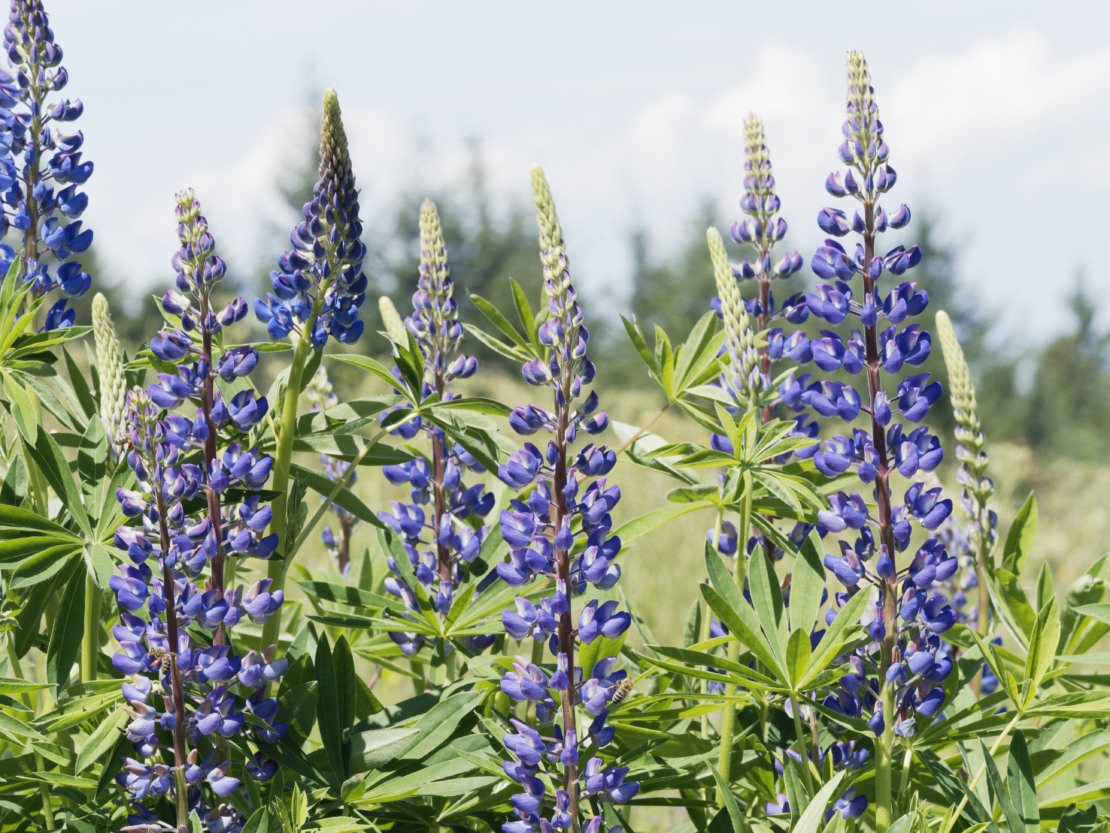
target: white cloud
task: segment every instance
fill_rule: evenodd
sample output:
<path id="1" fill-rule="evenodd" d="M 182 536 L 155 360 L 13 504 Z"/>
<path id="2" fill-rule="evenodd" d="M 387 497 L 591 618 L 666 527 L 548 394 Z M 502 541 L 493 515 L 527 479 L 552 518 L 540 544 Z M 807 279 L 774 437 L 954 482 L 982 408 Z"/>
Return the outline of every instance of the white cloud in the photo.
<path id="1" fill-rule="evenodd" d="M 836 167 L 844 96 L 839 66 L 832 70 L 801 49 L 779 42 L 762 47 L 752 62 L 753 71 L 705 99 L 690 90 L 667 91 L 648 101 L 624 125 L 599 136 L 581 124 L 526 124 L 484 146 L 493 191 L 527 202 L 527 164 L 541 160 L 552 183 L 582 286 L 620 289 L 629 264 L 625 233 L 633 222 L 644 222 L 662 250 L 681 240 L 697 202 L 707 196 L 719 202 L 722 217 L 735 217 L 743 178 L 743 118 L 752 110 L 763 116 L 785 211 L 798 247 L 818 236 L 812 217 L 830 199 L 821 187 L 825 175 Z M 1040 276 L 1014 254 L 1025 242 L 1023 233 L 1006 219 L 1018 212 L 1043 213 L 1046 193 L 1093 199 L 1110 181 L 1110 149 L 1103 138 L 1110 127 L 1110 50 L 1060 54 L 1038 31 L 1020 27 L 1003 35 L 981 38 L 955 54 L 926 54 L 891 76 L 874 79 L 895 165 L 902 176 L 896 196 L 909 203 L 916 194 L 944 207 L 949 227 L 972 233 L 966 260 L 983 292 L 1000 294 L 1002 286 L 1031 289 Z M 230 260 L 249 265 L 273 254 L 259 250 L 264 227 L 285 215 L 273 182 L 305 135 L 288 127 L 297 120 L 285 110 L 262 129 L 246 152 L 226 165 L 195 171 L 193 178 Z M 370 216 L 415 182 L 433 192 L 462 177 L 470 158 L 466 142 L 439 135 L 425 141 L 397 114 L 384 109 L 351 107 L 344 112 L 355 167 Z M 162 271 L 174 244 L 164 219 L 169 201 L 161 199 L 136 209 L 124 239 L 111 238 L 112 223 L 97 233 L 110 258 L 126 249 L 137 275 Z M 1095 263 L 1093 238 L 1086 258 Z"/>

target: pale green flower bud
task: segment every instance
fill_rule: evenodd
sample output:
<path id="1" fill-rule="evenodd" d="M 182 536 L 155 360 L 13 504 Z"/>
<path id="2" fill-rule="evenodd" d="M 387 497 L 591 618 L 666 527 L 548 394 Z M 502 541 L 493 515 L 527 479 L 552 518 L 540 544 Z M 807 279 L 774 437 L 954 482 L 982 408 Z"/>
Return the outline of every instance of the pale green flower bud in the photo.
<path id="1" fill-rule="evenodd" d="M 128 433 L 124 424 L 127 394 L 126 383 L 120 344 L 112 323 L 107 300 L 103 294 L 97 292 L 92 304 L 92 318 L 100 385 L 101 416 L 110 444 L 113 459 L 118 459 L 120 451 L 119 442 Z"/>
<path id="2" fill-rule="evenodd" d="M 707 230 L 707 238 L 727 337 L 726 341 L 733 372 L 737 378 L 733 382 L 734 387 L 738 385 L 737 393 L 746 395 L 750 400 L 748 404 L 754 406 L 763 385 L 763 378 L 759 371 L 759 358 L 747 312 L 736 280 L 733 276 L 724 243 L 718 231 L 712 227 Z"/>
<path id="3" fill-rule="evenodd" d="M 384 295 L 379 298 L 379 308 L 382 319 L 387 332 L 394 340 L 402 344 L 407 343 L 407 331 L 397 310 L 390 298 Z"/>
<path id="4" fill-rule="evenodd" d="M 565 257 L 565 245 L 552 194 L 542 168 L 534 163 L 531 167 L 531 181 L 539 231 L 539 242 L 544 264 L 553 270 L 560 256 Z"/>

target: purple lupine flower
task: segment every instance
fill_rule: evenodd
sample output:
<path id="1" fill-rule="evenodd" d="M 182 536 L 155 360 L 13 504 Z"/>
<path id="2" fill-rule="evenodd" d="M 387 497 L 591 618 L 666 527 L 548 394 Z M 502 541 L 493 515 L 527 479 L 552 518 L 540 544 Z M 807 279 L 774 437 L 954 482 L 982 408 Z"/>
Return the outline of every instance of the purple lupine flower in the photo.
<path id="1" fill-rule="evenodd" d="M 837 239 L 856 232 L 862 239 L 852 255 L 838 240 L 828 239 L 812 258 L 812 269 L 824 281 L 806 299 L 811 313 L 834 326 L 855 315 L 860 325 L 847 341 L 829 329 L 811 344 L 816 365 L 827 373 L 842 368 L 853 374 L 866 369 L 867 392 L 834 380 L 811 386 L 807 378 L 783 394 L 810 405 L 821 417 L 853 421 L 861 412 L 869 414 L 870 430 L 853 429 L 851 438 L 834 435 L 814 456 L 814 465 L 829 478 L 854 468 L 863 482 L 874 487 L 877 509 L 872 515 L 860 494 L 839 492 L 830 498 L 830 507 L 817 515 L 825 530 L 836 533 L 858 532 L 854 542 L 840 541 L 841 555 L 825 555 L 825 565 L 847 590 L 836 594 L 830 617 L 858 591 L 875 595 L 860 623 L 867 626 L 874 642 L 850 660 L 858 672 L 844 677 L 825 705 L 849 717 L 870 711 L 869 726 L 889 744 L 891 732 L 909 738 L 917 729 L 919 719 L 932 719 L 943 703 L 943 683 L 953 668 L 949 649 L 939 638 L 956 620 L 956 614 L 937 588 L 953 577 L 959 563 L 934 536 L 908 562 L 896 563 L 896 558 L 909 547 L 912 520 L 930 532 L 939 528 L 951 513 L 952 503 L 923 482 L 912 482 L 900 504 L 895 503 L 890 477 L 896 471 L 909 479 L 934 470 L 944 456 L 940 441 L 922 422 L 940 395 L 940 385 L 923 373 L 899 379 L 895 393 L 883 388 L 883 372 L 895 377 L 907 367 L 919 367 L 929 355 L 932 338 L 917 323 L 901 324 L 924 311 L 929 297 L 912 282 L 900 281 L 884 295 L 879 286 L 885 272 L 899 277 L 920 262 L 921 250 L 899 246 L 882 255 L 876 254 L 877 236 L 888 228 L 901 228 L 909 222 L 910 212 L 904 205 L 888 216 L 878 201 L 896 182 L 865 59 L 855 51 L 848 56 L 848 105 L 840 157 L 851 169 L 844 175 L 832 174 L 825 184 L 830 195 L 855 198 L 861 211 L 851 213 L 828 208 L 819 214 L 817 225 Z M 847 819 L 857 817 L 866 807 L 866 798 L 849 789 L 834 805 Z M 867 667 L 878 657 L 878 697 L 867 682 Z M 896 605 L 883 605 L 886 597 L 895 596 Z M 859 276 L 855 291 L 849 284 Z"/>
<path id="2" fill-rule="evenodd" d="M 272 339 L 281 340 L 294 331 L 302 338 L 308 338 L 315 349 L 322 349 L 331 335 L 344 344 L 354 343 L 361 337 L 365 324 L 357 317 L 365 298 L 368 281 L 361 268 L 367 250 L 361 241 L 362 224 L 359 218 L 359 202 L 336 92 L 330 88 L 324 93 L 320 175 L 313 189 L 313 199 L 303 207 L 304 220 L 290 234 L 291 249 L 278 257 L 278 269 L 270 273 L 273 295 L 267 294 L 267 301 L 255 300 L 254 307 L 257 317 L 265 324 Z"/>
<path id="3" fill-rule="evenodd" d="M 570 276 L 548 186 L 538 165 L 531 171 L 540 227 L 548 317 L 540 328 L 539 338 L 549 355 L 526 363 L 522 374 L 531 384 L 553 389 L 553 411 L 534 405 L 518 405 L 509 424 L 525 437 L 544 429 L 553 435 L 544 451 L 529 442 L 500 467 L 499 476 L 511 489 L 530 488 L 527 497 L 514 498 L 501 516 L 501 535 L 510 548 L 509 561 L 497 565 L 498 576 L 515 587 L 545 576 L 554 580 L 554 591 L 536 604 L 520 596 L 501 616 L 508 636 L 522 640 L 530 637 L 549 651 L 554 670 L 518 658 L 500 686 L 513 701 L 534 701 L 539 723 L 557 723 L 550 730 L 556 741 L 549 746 L 530 728 L 514 720 L 519 733 L 504 740 L 518 761 L 505 767 L 506 773 L 524 789 L 513 801 L 517 819 L 502 826 L 503 831 L 563 829 L 578 822 L 581 795 L 598 795 L 616 804 L 634 797 L 640 784 L 625 781 L 628 768 L 602 768 L 602 758 L 594 758 L 579 772 L 581 732 L 576 723 L 576 704 L 595 717 L 585 735 L 599 748 L 612 741 L 614 729 L 606 723 L 609 705 L 626 672 L 614 670 L 615 657 L 602 658 L 587 674 L 576 663 L 576 638 L 586 645 L 600 638 L 620 639 L 632 622 L 629 613 L 618 611 L 616 601 L 585 604 L 575 625 L 569 599 L 583 594 L 589 586 L 609 589 L 619 580 L 620 539 L 611 535 L 611 513 L 622 495 L 603 478 L 617 462 L 613 452 L 587 444 L 575 457 L 569 449 L 579 430 L 592 435 L 608 425 L 592 392 L 576 404 L 595 372 L 586 352 L 589 336 Z M 546 760 L 552 779 L 561 785 L 553 797 L 534 788 L 537 770 Z M 596 815 L 583 829 L 600 830 L 601 817 Z"/>
<path id="4" fill-rule="evenodd" d="M 67 300 L 81 298 L 90 288 L 91 278 L 71 256 L 85 253 L 93 241 L 93 231 L 83 228 L 80 218 L 88 203 L 87 195 L 78 190 L 93 173 L 93 163 L 82 158 L 83 134 L 61 125 L 75 121 L 83 112 L 83 102 L 59 96 L 48 101 L 50 93 L 60 93 L 68 83 L 68 72 L 61 66 L 62 50 L 54 41 L 54 35 L 41 0 L 12 0 L 4 41 L 10 71 L 0 70 L 0 188 L 3 192 L 3 210 L 0 214 L 0 236 L 13 226 L 21 236 L 22 259 L 21 278 L 31 284 L 31 299 L 39 299 L 58 289 L 62 296 L 46 313 L 43 331 L 74 325 L 75 311 L 67 308 Z M 5 275 L 18 254 L 6 243 L 0 245 L 0 269 Z M 52 259 L 57 265 L 52 275 L 48 261 Z"/>
<path id="5" fill-rule="evenodd" d="M 472 530 L 467 519 L 486 517 L 494 507 L 494 494 L 480 484 L 468 487 L 464 481 L 465 472 L 484 473 L 484 467 L 439 427 L 415 419 L 391 432 L 410 440 L 419 430 L 427 433 L 431 446 L 431 461 L 419 458 L 409 463 L 388 467 L 383 473 L 393 485 L 410 485 L 410 503 L 394 502 L 394 513 L 381 515 L 402 536 L 413 563 L 415 576 L 440 614 L 446 616 L 469 563 L 476 557 L 490 529 L 486 524 Z M 420 210 L 420 262 L 417 289 L 412 298 L 414 311 L 399 328 L 395 310 L 389 307 L 394 324 L 390 336 L 398 346 L 404 346 L 410 335 L 424 357 L 423 396 L 437 394 L 442 402 L 457 399 L 450 385 L 455 379 L 468 378 L 477 371 L 477 359 L 459 352 L 465 329 L 460 321 L 440 221 L 434 203 L 425 199 Z M 495 635 L 478 635 L 464 638 L 468 649 L 480 652 L 493 643 Z"/>
<path id="6" fill-rule="evenodd" d="M 225 402 L 214 384 L 224 360 L 213 361 L 221 330 L 241 319 L 246 304 L 234 302 L 219 316 L 211 308 L 211 289 L 226 273 L 192 191 L 177 195 L 178 232 L 181 245 L 172 262 L 177 274 L 174 288 L 163 297 L 163 309 L 170 323 L 154 352 L 191 359 L 174 374 L 163 373 L 147 392 L 137 388 L 128 395 L 126 420 L 130 449 L 126 457 L 138 485 L 116 492 L 125 516 L 142 524 L 118 528 L 114 544 L 129 557 L 110 583 L 124 612 L 114 633 L 121 647 L 112 664 L 133 679 L 122 686 L 133 718 L 126 731 L 138 757 L 146 760 L 159 751 L 155 725 L 174 734 L 174 769 L 185 769 L 187 782 L 201 792 L 196 808 L 219 825 L 234 825 L 236 816 L 219 809 L 219 800 L 239 789 L 240 780 L 228 774 L 229 763 L 208 760 L 198 765 L 186 746 L 206 738 L 228 738 L 245 731 L 248 710 L 270 727 L 250 726 L 263 741 L 274 742 L 285 730 L 273 721 L 277 703 L 237 694 L 245 688 L 257 693 L 285 672 L 287 662 L 274 659 L 273 649 L 240 657 L 228 646 L 227 631 L 246 618 L 262 623 L 280 608 L 284 594 L 270 591 L 268 579 L 247 589 L 225 587 L 223 567 L 227 555 L 267 557 L 277 549 L 276 535 L 266 535 L 273 512 L 254 494 L 231 506 L 220 501 L 230 487 L 255 493 L 265 485 L 273 462 L 254 448 L 243 448 L 242 437 L 265 416 L 266 400 L 247 387 Z M 240 378 L 258 362 L 252 348 L 233 350 L 231 377 Z M 154 782 L 136 769 L 122 784 L 137 798 L 153 791 Z M 213 632 L 211 648 L 197 645 L 187 630 L 189 624 Z M 272 764 L 259 757 L 252 762 L 255 777 L 273 776 Z M 207 498 L 204 511 L 194 515 L 185 505 L 202 494 Z M 159 680 L 164 696 L 151 703 L 152 680 Z M 186 415 L 162 410 L 182 407 L 187 401 L 196 407 Z M 175 796 L 181 809 L 186 796 Z"/>

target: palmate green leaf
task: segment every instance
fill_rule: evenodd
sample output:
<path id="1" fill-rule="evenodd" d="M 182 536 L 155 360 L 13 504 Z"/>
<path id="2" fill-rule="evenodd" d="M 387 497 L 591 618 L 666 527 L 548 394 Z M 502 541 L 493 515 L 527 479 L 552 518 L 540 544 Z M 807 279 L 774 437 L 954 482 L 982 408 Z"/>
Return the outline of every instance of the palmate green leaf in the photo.
<path id="1" fill-rule="evenodd" d="M 1057 777 L 1083 762 L 1110 749 L 1110 729 L 1103 729 L 1096 732 L 1085 734 L 1069 743 L 1060 756 L 1036 771 L 1034 790 L 1045 786 Z M 1011 743 L 1011 756 L 1013 753 L 1013 747 Z"/>
<path id="2" fill-rule="evenodd" d="M 728 335 L 724 331 L 716 332 L 717 317 L 715 312 L 709 311 L 699 319 L 691 330 L 680 350 L 675 370 L 675 383 L 676 395 L 681 396 L 689 385 L 698 378 L 706 363 L 715 359 L 720 346 Z"/>
<path id="3" fill-rule="evenodd" d="M 823 786 L 811 800 L 791 833 L 817 833 L 828 805 L 835 795 L 846 773 L 842 770 Z"/>
<path id="4" fill-rule="evenodd" d="M 323 454 L 349 462 L 359 457 L 359 466 L 381 466 L 398 464 L 411 461 L 413 456 L 391 446 L 380 443 L 373 443 L 369 451 L 364 451 L 371 441 L 357 435 L 341 434 L 324 434 L 298 438 L 293 441 L 294 451 Z"/>
<path id="5" fill-rule="evenodd" d="M 80 492 L 70 470 L 68 462 L 52 436 L 47 431 L 40 431 L 35 445 L 26 447 L 27 452 L 42 471 L 49 484 L 61 500 L 86 538 L 92 539 L 92 529 L 80 497 Z"/>
<path id="6" fill-rule="evenodd" d="M 795 628 L 809 628 L 817 621 L 826 578 L 822 557 L 823 549 L 819 536 L 815 529 L 805 540 L 794 561 L 790 591 L 790 611 L 791 625 Z"/>
<path id="7" fill-rule="evenodd" d="M 700 591 L 709 606 L 736 637 L 744 645 L 773 672 L 779 681 L 786 684 L 786 677 L 751 608 L 710 544 L 705 542 L 705 560 L 711 585 L 700 584 Z"/>
<path id="8" fill-rule="evenodd" d="M 83 374 L 67 349 L 63 346 L 62 351 L 70 381 L 70 385 L 78 406 L 86 419 L 92 418 L 97 412 L 97 404 Z"/>
<path id="9" fill-rule="evenodd" d="M 19 738 L 25 738 L 37 741 L 47 741 L 47 737 L 43 735 L 31 726 L 18 718 L 5 712 L 0 712 L 0 730 L 9 735 Z"/>
<path id="10" fill-rule="evenodd" d="M 778 685 L 768 686 L 754 680 L 748 675 L 741 676 L 730 673 L 718 673 L 694 667 L 689 667 L 664 659 L 650 657 L 631 651 L 632 655 L 637 661 L 675 674 L 682 675 L 696 679 L 736 686 L 741 686 L 755 690 L 778 691 L 786 691 L 785 687 Z M 679 695 L 667 695 L 668 699 Z M 718 663 L 714 668 L 720 668 Z"/>
<path id="11" fill-rule="evenodd" d="M 744 833 L 744 816 L 736 802 L 729 784 L 709 759 L 703 757 L 703 761 L 710 770 L 717 785 L 718 790 L 732 824 L 733 833 Z"/>
<path id="12" fill-rule="evenodd" d="M 1017 827 L 1011 822 L 1010 833 L 1022 833 L 1022 826 L 1025 833 L 1040 833 L 1040 819 L 1037 792 L 1030 756 L 1024 733 L 1018 729 L 1012 736 L 1009 751 L 1007 783 L 1010 798 L 1018 813 Z"/>
<path id="13" fill-rule="evenodd" d="M 670 392 L 662 384 L 660 368 L 653 353 L 648 347 L 637 320 L 634 315 L 631 320 L 622 314 L 621 317 L 625 330 L 637 353 L 649 369 L 652 379 L 663 388 L 663 392 L 670 398 Z"/>
<path id="14" fill-rule="evenodd" d="M 661 509 L 650 512 L 626 522 L 613 531 L 611 535 L 620 537 L 622 545 L 630 543 L 674 519 L 698 510 L 713 507 L 713 503 L 708 501 L 700 501 Z"/>
<path id="15" fill-rule="evenodd" d="M 539 352 L 543 349 L 538 339 L 536 318 L 524 290 L 515 279 L 510 278 L 510 282 L 514 306 L 519 319 L 524 329 L 526 337 L 535 351 Z"/>
<path id="16" fill-rule="evenodd" d="M 322 635 L 317 646 L 314 662 L 318 685 L 317 723 L 326 757 L 336 780 L 340 782 L 348 776 L 343 747 L 339 697 L 336 672 L 327 635 Z"/>
<path id="17" fill-rule="evenodd" d="M 362 773 L 381 769 L 394 760 L 412 742 L 413 736 L 419 732 L 416 728 L 391 728 L 365 731 L 351 735 L 350 762 L 352 772 Z"/>
<path id="18" fill-rule="evenodd" d="M 1039 805 L 1042 818 L 1050 814 L 1043 812 L 1049 810 L 1065 808 L 1072 804 L 1085 804 L 1105 799 L 1110 797 L 1110 780 L 1100 780 L 1079 787 L 1063 794 L 1055 796 Z"/>
<path id="19" fill-rule="evenodd" d="M 342 487 L 335 495 L 331 502 L 338 506 L 355 517 L 379 528 L 386 528 L 373 511 L 360 499 L 346 487 Z M 290 467 L 291 472 L 295 474 L 301 482 L 325 498 L 329 497 L 336 488 L 337 483 L 320 471 L 301 466 L 293 463 Z"/>
<path id="20" fill-rule="evenodd" d="M 859 619 L 870 600 L 870 593 L 860 592 L 851 598 L 838 613 L 832 624 L 827 629 L 810 658 L 800 684 L 802 688 L 809 686 L 816 678 L 835 658 L 843 653 L 844 646 L 854 638 L 851 634 L 858 628 Z"/>
<path id="21" fill-rule="evenodd" d="M 81 550 L 80 546 L 69 543 L 51 546 L 20 562 L 12 574 L 8 585 L 13 589 L 31 586 L 47 580 L 65 568 L 70 559 Z"/>
<path id="22" fill-rule="evenodd" d="M 10 410 L 20 434 L 27 446 L 33 447 L 38 440 L 38 418 L 31 400 L 21 385 L 7 372 L 0 372 L 0 381 L 2 385 L 10 406 Z"/>
<path id="23" fill-rule="evenodd" d="M 403 614 L 406 609 L 402 603 L 391 597 L 383 596 L 363 590 L 349 584 L 339 584 L 323 581 L 297 581 L 296 584 L 309 596 L 327 601 L 359 607 L 374 608 L 388 608 Z"/>
<path id="24" fill-rule="evenodd" d="M 351 433 L 374 422 L 380 413 L 405 401 L 404 397 L 393 395 L 383 395 L 364 397 L 347 401 L 326 410 L 304 414 L 297 419 L 296 436 L 307 436 L 313 434 L 326 432 L 339 433 Z"/>
<path id="25" fill-rule="evenodd" d="M 1033 689 L 1039 686 L 1053 663 L 1060 635 L 1060 626 L 1056 599 L 1053 595 L 1049 601 L 1038 614 L 1037 621 L 1031 634 L 1025 669 L 1025 677 L 1033 682 Z"/>
<path id="26" fill-rule="evenodd" d="M 710 667 L 737 675 L 766 690 L 786 690 L 778 681 L 750 668 L 742 662 L 734 662 L 724 657 L 691 648 L 677 648 L 654 644 L 645 645 L 645 647 L 664 657 L 692 665 Z M 674 670 L 677 666 L 670 664 L 667 668 Z M 724 679 L 718 675 L 717 679 Z"/>
<path id="27" fill-rule="evenodd" d="M 988 793 L 990 802 L 998 805 L 1001 809 L 1010 831 L 1014 833 L 1022 833 L 1025 828 L 1021 814 L 1013 802 L 1004 785 L 996 764 L 984 742 L 980 739 L 980 746 L 983 763 L 986 769 Z"/>
<path id="28" fill-rule="evenodd" d="M 998 611 L 1021 646 L 1027 648 L 1029 639 L 1036 621 L 1037 613 L 1030 603 L 1020 584 L 1019 578 L 1004 567 L 994 570 L 994 584 L 988 582 L 988 588 L 991 592 L 994 609 Z"/>
<path id="29" fill-rule="evenodd" d="M 520 334 L 498 309 L 492 303 L 481 297 L 468 291 L 467 295 L 478 310 L 504 335 L 518 347 L 525 348 L 529 341 Z M 468 331 L 472 328 L 468 327 Z"/>
<path id="30" fill-rule="evenodd" d="M 927 749 L 918 749 L 917 754 L 932 774 L 936 784 L 952 806 L 958 806 L 965 796 L 967 800 L 961 813 L 972 824 L 988 824 L 986 829 L 994 833 L 999 833 L 990 813 L 968 787 L 937 755 L 934 751 Z"/>
<path id="31" fill-rule="evenodd" d="M 71 670 L 79 652 L 84 631 L 85 589 L 86 576 L 78 569 L 69 580 L 61 600 L 51 632 L 47 655 L 46 671 L 48 682 L 55 685 L 59 693 L 66 684 Z"/>
<path id="32" fill-rule="evenodd" d="M 343 732 L 349 731 L 353 727 L 355 718 L 355 704 L 357 688 L 354 661 L 350 646 L 345 635 L 341 635 L 336 641 L 332 656 L 338 704 L 338 714 L 340 727 Z"/>
<path id="33" fill-rule="evenodd" d="M 404 760 L 422 760 L 448 740 L 465 717 L 476 709 L 485 698 L 484 692 L 468 692 L 455 695 L 442 700 L 429 710 L 416 724 L 417 734 L 410 740 L 410 744 L 400 756 Z"/>
<path id="34" fill-rule="evenodd" d="M 473 336 L 481 343 L 499 355 L 509 359 L 515 363 L 522 363 L 533 358 L 531 351 L 521 347 L 515 347 L 504 342 L 472 324 L 467 324 L 466 333 Z"/>
<path id="35" fill-rule="evenodd" d="M 1020 575 L 1028 560 L 1033 546 L 1038 524 L 1037 502 L 1034 494 L 1030 493 L 1011 526 L 1003 550 L 1002 566 L 1014 575 Z"/>
<path id="36" fill-rule="evenodd" d="M 761 549 L 757 548 L 749 562 L 749 590 L 757 619 L 783 669 L 789 668 L 786 660 L 789 635 L 781 589 L 769 560 Z"/>
<path id="37" fill-rule="evenodd" d="M 302 744 L 311 734 L 316 721 L 319 685 L 314 679 L 291 687 L 282 685 L 279 701 L 281 721 L 288 723 L 292 739 L 298 744 Z"/>
<path id="38" fill-rule="evenodd" d="M 784 662 L 792 688 L 797 689 L 805 675 L 805 670 L 811 657 L 811 652 L 809 631 L 798 628 L 790 635 L 786 649 Z"/>
<path id="39" fill-rule="evenodd" d="M 1097 806 L 1090 806 L 1081 811 L 1076 804 L 1072 802 L 1061 815 L 1057 829 L 1059 833 L 1093 833 L 1099 825 L 1099 815 Z"/>
<path id="40" fill-rule="evenodd" d="M 367 356 L 352 354 L 345 354 L 333 353 L 328 354 L 328 358 L 347 364 L 365 371 L 385 382 L 392 388 L 401 388 L 406 387 L 396 379 L 385 365 Z M 411 388 L 405 391 L 406 398 L 410 403 L 415 405 L 419 404 L 419 387 L 415 394 Z"/>
<path id="41" fill-rule="evenodd" d="M 120 737 L 120 730 L 129 720 L 128 715 L 121 709 L 117 709 L 113 714 L 101 722 L 85 742 L 78 752 L 74 772 L 79 775 L 101 758 L 110 750 L 115 748 Z"/>

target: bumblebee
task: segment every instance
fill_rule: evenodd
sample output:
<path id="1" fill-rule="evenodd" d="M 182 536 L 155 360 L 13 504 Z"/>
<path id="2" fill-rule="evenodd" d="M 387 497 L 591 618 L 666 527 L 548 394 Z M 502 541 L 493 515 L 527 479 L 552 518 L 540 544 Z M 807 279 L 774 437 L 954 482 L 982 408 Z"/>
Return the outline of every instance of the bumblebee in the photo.
<path id="1" fill-rule="evenodd" d="M 633 688 L 633 681 L 626 677 L 615 684 L 611 688 L 615 689 L 611 701 L 611 705 L 616 705 L 623 701 L 631 692 Z"/>
<path id="2" fill-rule="evenodd" d="M 176 654 L 161 647 L 155 647 L 152 652 L 155 661 L 159 663 L 161 672 L 163 674 L 169 673 Z"/>

